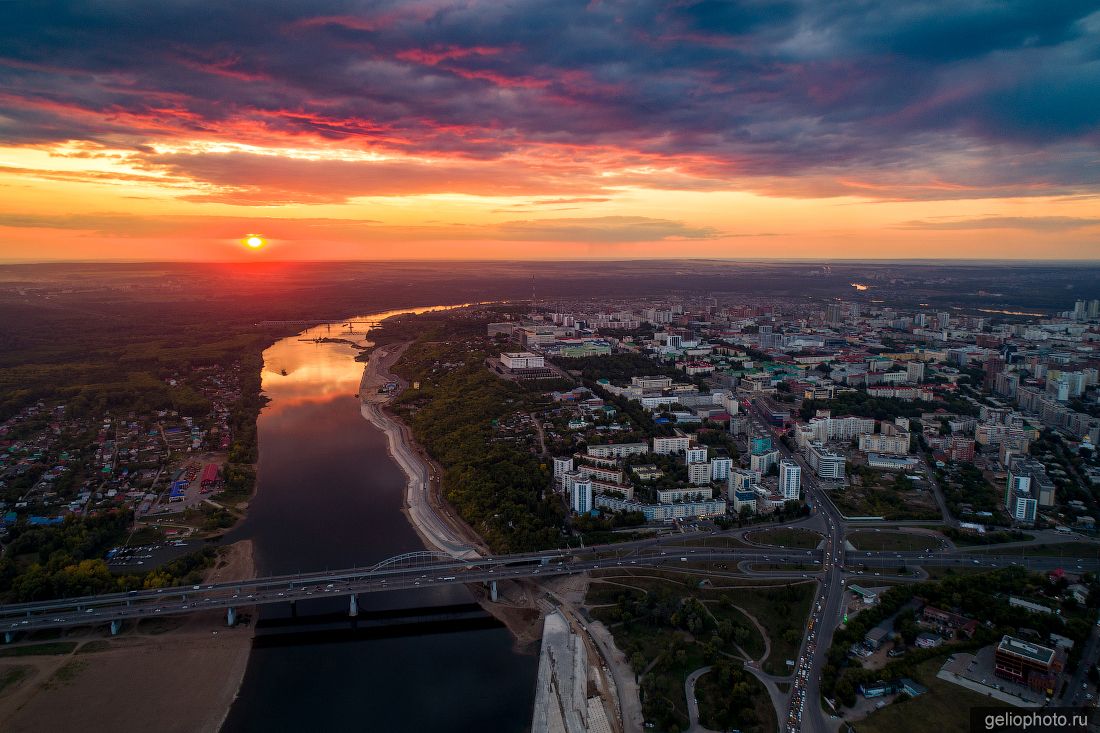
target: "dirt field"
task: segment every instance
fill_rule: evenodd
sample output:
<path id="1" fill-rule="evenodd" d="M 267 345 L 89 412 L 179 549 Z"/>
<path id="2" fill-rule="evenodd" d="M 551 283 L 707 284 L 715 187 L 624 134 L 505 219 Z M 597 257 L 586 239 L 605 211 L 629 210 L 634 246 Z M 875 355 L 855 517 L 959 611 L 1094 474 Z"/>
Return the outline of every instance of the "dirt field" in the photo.
<path id="1" fill-rule="evenodd" d="M 0 729 L 7 732 L 108 731 L 115 733 L 136 733 L 155 729 L 164 733 L 190 733 L 196 731 L 218 731 L 239 688 L 247 665 L 252 635 L 250 627 L 226 628 L 222 613 L 212 612 L 126 628 L 118 637 L 107 637 L 103 630 L 66 638 L 82 643 L 74 653 L 58 656 L 31 656 L 0 660 L 0 679 L 8 667 L 31 667 L 22 679 L 0 691 Z M 232 545 L 224 559 L 207 576 L 212 582 L 252 576 L 252 544 L 246 541 Z"/>

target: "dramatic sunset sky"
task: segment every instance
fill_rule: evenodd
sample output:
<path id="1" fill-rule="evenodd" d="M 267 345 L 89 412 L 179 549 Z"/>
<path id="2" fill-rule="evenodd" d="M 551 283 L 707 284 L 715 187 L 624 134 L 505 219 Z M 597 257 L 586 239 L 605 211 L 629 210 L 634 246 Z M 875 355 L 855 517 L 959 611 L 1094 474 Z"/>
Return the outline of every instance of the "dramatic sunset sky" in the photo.
<path id="1" fill-rule="evenodd" d="M 677 257 L 922 258 L 1100 258 L 1100 8 L 1096 0 L 781 2 L 534 0 L 375 2 L 320 0 L 249 2 L 139 1 L 3 2 L 0 18 L 0 260 L 135 259 L 139 260 Z M 250 250 L 241 239 L 262 233 L 267 246 Z"/>

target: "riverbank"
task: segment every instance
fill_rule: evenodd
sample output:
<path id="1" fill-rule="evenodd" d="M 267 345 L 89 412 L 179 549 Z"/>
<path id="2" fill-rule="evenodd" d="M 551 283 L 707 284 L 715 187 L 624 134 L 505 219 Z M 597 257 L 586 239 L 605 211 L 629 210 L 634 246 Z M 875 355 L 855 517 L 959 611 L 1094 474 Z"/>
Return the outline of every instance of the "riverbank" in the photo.
<path id="1" fill-rule="evenodd" d="M 437 478 L 442 471 L 416 442 L 407 424 L 384 409 L 385 405 L 407 385 L 401 378 L 391 373 L 390 369 L 411 345 L 407 343 L 383 346 L 372 352 L 364 370 L 360 391 L 363 416 L 387 436 L 389 452 L 407 477 L 406 498 L 401 510 L 426 546 L 461 558 L 491 555 L 490 550 L 473 530 L 454 514 L 441 495 L 441 486 Z M 527 582 L 506 581 L 498 584 L 498 600 L 494 603 L 487 588 L 470 586 L 481 607 L 506 626 L 513 637 L 516 650 L 525 653 L 537 653 L 542 633 L 543 611 L 534 601 L 533 586 Z M 397 383 L 397 389 L 391 392 L 379 392 L 386 383 Z"/>
<path id="2" fill-rule="evenodd" d="M 407 477 L 405 501 L 401 509 L 426 546 L 458 558 L 470 558 L 491 554 L 481 539 L 446 506 L 439 494 L 439 467 L 433 466 L 421 447 L 417 445 L 405 423 L 385 410 L 385 405 L 407 385 L 389 370 L 411 344 L 407 343 L 381 346 L 374 350 L 364 368 L 359 392 L 363 417 L 386 435 L 389 454 Z M 397 389 L 387 392 L 379 391 L 387 383 L 397 383 Z"/>
<path id="3" fill-rule="evenodd" d="M 121 733 L 139 733 L 154 727 L 166 733 L 218 733 L 239 690 L 247 666 L 253 634 L 250 627 L 226 628 L 224 613 L 213 611 L 182 617 L 146 620 L 114 637 L 107 636 L 105 629 L 81 630 L 66 635 L 63 640 L 77 645 L 73 652 L 54 656 L 27 656 L 0 659 L 0 680 L 11 669 L 21 669 L 23 677 L 0 691 L 0 729 L 12 732 L 98 729 Z M 228 546 L 206 576 L 207 582 L 222 582 L 254 576 L 252 542 L 245 540 Z"/>

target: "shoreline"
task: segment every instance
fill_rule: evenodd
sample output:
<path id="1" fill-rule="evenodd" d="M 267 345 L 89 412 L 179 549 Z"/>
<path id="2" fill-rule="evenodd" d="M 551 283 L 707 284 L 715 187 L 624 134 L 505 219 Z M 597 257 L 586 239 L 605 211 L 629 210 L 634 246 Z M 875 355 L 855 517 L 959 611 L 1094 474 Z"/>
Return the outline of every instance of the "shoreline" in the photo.
<path id="1" fill-rule="evenodd" d="M 386 435 L 388 453 L 406 476 L 405 495 L 401 510 L 428 550 L 436 550 L 458 558 L 472 558 L 490 553 L 479 536 L 457 518 L 451 517 L 453 522 L 444 521 L 433 508 L 433 499 L 436 505 L 441 503 L 436 491 L 437 482 L 432 482 L 437 470 L 425 457 L 422 448 L 416 444 L 407 425 L 402 421 L 385 410 L 385 406 L 392 398 L 392 393 L 380 394 L 379 390 L 385 383 L 396 382 L 403 388 L 405 384 L 403 380 L 389 372 L 389 367 L 398 360 L 411 343 L 410 342 L 375 347 L 365 365 L 359 391 L 362 417 Z"/>
<path id="2" fill-rule="evenodd" d="M 365 364 L 360 386 L 361 412 L 364 418 L 386 435 L 389 455 L 401 468 L 406 477 L 405 498 L 401 510 L 427 549 L 440 551 L 457 558 L 472 558 L 491 554 L 481 538 L 459 518 L 451 516 L 452 522 L 443 521 L 436 509 L 445 503 L 439 493 L 439 481 L 432 481 L 439 471 L 415 440 L 408 425 L 384 409 L 393 395 L 378 393 L 379 388 L 388 382 L 396 382 L 403 388 L 407 386 L 403 380 L 389 372 L 389 367 L 399 359 L 411 342 L 376 347 Z M 517 651 L 525 654 L 538 653 L 542 632 L 543 609 L 532 600 L 533 585 L 527 581 L 506 581 L 498 585 L 498 602 L 491 601 L 487 588 L 469 586 L 481 608 L 505 625 L 512 636 Z"/>
<path id="3" fill-rule="evenodd" d="M 253 634 L 251 626 L 226 627 L 222 612 L 212 611 L 186 616 L 145 620 L 113 637 L 100 628 L 79 630 L 58 640 L 76 644 L 74 651 L 54 656 L 43 655 L 0 658 L 0 675 L 12 668 L 22 669 L 24 676 L 0 694 L 0 728 L 6 731 L 102 730 L 139 733 L 149 729 L 151 720 L 166 733 L 219 733 L 240 690 L 250 656 Z M 251 540 L 245 540 L 229 545 L 205 578 L 212 582 L 252 577 L 254 568 Z"/>

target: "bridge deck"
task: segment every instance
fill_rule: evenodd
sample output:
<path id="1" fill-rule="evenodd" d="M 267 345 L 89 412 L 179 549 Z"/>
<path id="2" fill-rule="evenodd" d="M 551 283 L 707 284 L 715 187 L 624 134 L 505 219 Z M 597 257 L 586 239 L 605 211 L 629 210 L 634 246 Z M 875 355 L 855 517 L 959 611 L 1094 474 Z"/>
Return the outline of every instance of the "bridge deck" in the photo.
<path id="1" fill-rule="evenodd" d="M 223 609 L 331 597 L 348 597 L 367 593 L 425 589 L 444 585 L 551 576 L 636 566 L 688 568 L 688 563 L 717 562 L 801 566 L 802 574 L 815 579 L 823 559 L 822 551 L 775 548 L 730 548 L 653 546 L 616 552 L 614 548 L 563 553 L 540 553 L 462 561 L 423 553 L 388 560 L 371 567 L 257 578 L 243 581 L 156 589 L 0 606 L 0 630 L 8 632 L 45 629 L 184 614 L 209 609 Z M 890 570 L 901 567 L 934 566 L 1002 567 L 1016 565 L 1037 571 L 1069 566 L 1094 571 L 1100 568 L 1098 559 L 1068 559 L 1044 556 L 904 553 L 848 551 L 847 567 Z M 792 577 L 792 571 L 776 571 L 777 577 Z"/>

